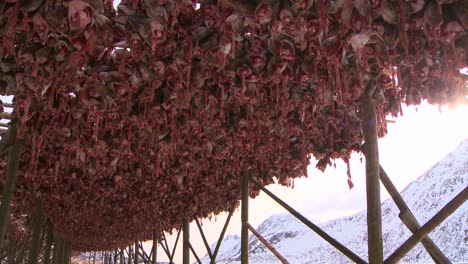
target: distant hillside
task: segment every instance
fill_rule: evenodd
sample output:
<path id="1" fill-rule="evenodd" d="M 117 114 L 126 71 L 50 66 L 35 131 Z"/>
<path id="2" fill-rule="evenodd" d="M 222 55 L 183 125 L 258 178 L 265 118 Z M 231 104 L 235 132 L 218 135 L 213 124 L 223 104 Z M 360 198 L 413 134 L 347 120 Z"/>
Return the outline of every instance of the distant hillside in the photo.
<path id="1" fill-rule="evenodd" d="M 402 196 L 421 224 L 425 223 L 456 195 L 468 185 L 468 140 L 464 140 L 457 149 L 445 157 L 402 191 Z M 258 231 L 291 263 L 352 263 L 348 259 L 292 216 L 288 214 L 273 215 L 259 226 Z M 466 203 L 441 224 L 430 236 L 446 256 L 456 263 L 468 263 L 468 204 Z M 364 259 L 367 259 L 367 239 L 366 210 L 354 215 L 329 221 L 318 225 L 335 238 L 355 252 Z M 387 200 L 382 203 L 384 250 L 385 257 L 389 255 L 407 239 L 411 234 L 398 217 L 399 211 L 392 200 Z M 216 263 L 240 263 L 240 236 L 227 236 L 223 242 Z M 249 239 L 249 245 L 250 263 L 278 263 L 277 259 L 252 234 Z M 434 263 L 420 243 L 403 259 L 401 263 Z M 209 263 L 209 259 L 207 255 L 201 260 L 205 263 Z"/>

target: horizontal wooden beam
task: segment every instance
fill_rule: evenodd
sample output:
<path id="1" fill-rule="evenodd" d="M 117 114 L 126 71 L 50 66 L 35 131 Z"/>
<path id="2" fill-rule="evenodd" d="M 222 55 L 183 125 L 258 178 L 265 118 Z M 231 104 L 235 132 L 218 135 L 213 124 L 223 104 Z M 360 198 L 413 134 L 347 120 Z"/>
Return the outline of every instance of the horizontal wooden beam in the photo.
<path id="1" fill-rule="evenodd" d="M 11 113 L 6 112 L 2 112 L 1 114 L 0 112 L 0 119 L 6 119 L 11 120 Z"/>
<path id="2" fill-rule="evenodd" d="M 14 108 L 14 105 L 9 103 L 1 102 L 0 106 L 1 104 L 3 107 Z"/>

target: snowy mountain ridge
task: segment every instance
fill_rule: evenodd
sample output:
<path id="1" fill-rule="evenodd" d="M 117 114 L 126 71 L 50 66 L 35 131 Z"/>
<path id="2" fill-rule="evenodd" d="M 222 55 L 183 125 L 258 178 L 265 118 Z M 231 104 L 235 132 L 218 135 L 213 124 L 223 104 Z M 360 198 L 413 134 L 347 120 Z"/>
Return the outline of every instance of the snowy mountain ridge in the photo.
<path id="1" fill-rule="evenodd" d="M 425 223 L 468 185 L 468 139 L 462 142 L 456 150 L 446 156 L 403 190 L 401 195 L 422 226 Z M 257 229 L 290 263 L 353 263 L 290 214 L 280 214 L 272 216 L 263 222 Z M 433 241 L 450 260 L 455 263 L 468 263 L 468 204 L 465 203 L 429 235 Z M 366 210 L 356 214 L 322 223 L 313 222 L 362 258 L 367 261 L 367 237 Z M 382 202 L 383 237 L 384 241 L 384 254 L 386 258 L 412 234 L 398 217 L 399 210 L 391 199 Z M 240 237 L 230 235 L 223 241 L 217 259 L 217 263 L 240 263 Z M 251 234 L 249 240 L 249 249 L 250 263 L 279 263 L 275 256 L 271 253 Z M 419 244 L 403 258 L 402 263 L 434 263 L 422 245 Z M 209 263 L 209 259 L 207 255 L 202 259 L 202 263 Z"/>

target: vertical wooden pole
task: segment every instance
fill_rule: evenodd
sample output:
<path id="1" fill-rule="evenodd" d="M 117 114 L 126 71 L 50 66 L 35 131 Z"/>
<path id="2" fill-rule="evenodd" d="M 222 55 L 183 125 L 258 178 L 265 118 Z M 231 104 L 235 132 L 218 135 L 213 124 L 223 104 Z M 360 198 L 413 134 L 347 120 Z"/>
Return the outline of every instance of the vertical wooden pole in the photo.
<path id="1" fill-rule="evenodd" d="M 188 218 L 184 218 L 183 223 L 183 264 L 189 264 L 190 262 L 190 250 L 189 246 L 190 234 L 190 227 Z"/>
<path id="2" fill-rule="evenodd" d="M 54 235 L 54 243 L 53 254 L 52 263 L 55 264 L 61 264 L 60 261 L 61 243 L 62 245 L 61 240 L 56 232 Z"/>
<path id="3" fill-rule="evenodd" d="M 134 263 L 135 264 L 139 264 L 139 248 L 138 241 L 135 241 L 134 260 L 135 258 Z"/>
<path id="4" fill-rule="evenodd" d="M 368 244 L 369 264 L 379 264 L 383 263 L 382 223 L 381 216 L 380 185 L 380 169 L 378 148 L 377 125 L 377 120 L 375 107 L 372 101 L 364 95 L 362 111 L 363 117 L 362 124 L 365 143 L 365 147 L 363 150 L 366 160 L 366 183 L 367 205 Z"/>
<path id="5" fill-rule="evenodd" d="M 249 174 L 244 171 L 241 176 L 242 177 L 241 182 L 241 197 L 242 201 L 241 206 L 241 220 L 242 224 L 241 231 L 241 264 L 249 264 L 248 241 L 248 228 L 247 224 L 248 224 L 249 192 Z"/>
<path id="6" fill-rule="evenodd" d="M 50 264 L 50 259 L 51 247 L 53 243 L 53 234 L 52 225 L 50 221 L 47 221 L 47 226 L 46 224 L 47 232 L 46 245 L 43 259 L 44 264 Z"/>
<path id="7" fill-rule="evenodd" d="M 66 264 L 70 263 L 69 262 L 69 248 L 68 244 L 64 241 L 62 241 L 61 263 Z"/>
<path id="8" fill-rule="evenodd" d="M 93 255 L 93 264 L 95 264 L 96 256 L 96 252 L 94 252 Z"/>
<path id="9" fill-rule="evenodd" d="M 19 141 L 16 137 L 16 120 L 12 120 L 10 123 L 10 127 L 8 133 L 8 144 L 12 145 L 9 150 L 8 155 L 7 167 L 6 172 L 6 181 L 4 185 L 1 199 L 0 210 L 0 248 L 4 247 L 3 246 L 3 242 L 5 238 L 7 232 L 7 228 L 9 224 L 10 214 L 10 205 L 15 185 L 20 156 L 21 150 L 21 145 Z"/>
<path id="10" fill-rule="evenodd" d="M 9 241 L 9 243 L 5 246 L 7 246 L 8 262 L 8 264 L 16 264 L 16 251 L 17 245 L 16 241 Z"/>
<path id="11" fill-rule="evenodd" d="M 117 250 L 114 250 L 114 259 L 113 263 L 116 264 L 117 264 L 118 255 Z"/>
<path id="12" fill-rule="evenodd" d="M 26 262 L 26 246 L 23 246 L 18 256 L 17 257 L 16 263 L 20 263 L 22 264 Z"/>
<path id="13" fill-rule="evenodd" d="M 132 245 L 129 245 L 128 256 L 128 264 L 132 264 L 133 262 L 133 249 Z"/>
<path id="14" fill-rule="evenodd" d="M 71 263 L 71 257 L 72 249 L 70 245 L 68 243 L 66 246 L 66 263 L 69 264 Z"/>
<path id="15" fill-rule="evenodd" d="M 42 202 L 38 199 L 36 202 L 36 206 L 32 221 L 32 236 L 30 249 L 29 251 L 28 264 L 37 264 L 38 262 L 39 253 L 41 244 L 41 237 L 43 221 L 43 213 Z"/>
<path id="16" fill-rule="evenodd" d="M 156 264 L 157 262 L 157 253 L 158 239 L 158 235 L 156 230 L 154 230 L 153 233 L 153 246 L 152 251 L 153 249 L 152 260 L 152 264 Z"/>
<path id="17" fill-rule="evenodd" d="M 120 252 L 120 264 L 124 264 L 125 263 L 124 256 L 124 252 L 122 249 Z"/>

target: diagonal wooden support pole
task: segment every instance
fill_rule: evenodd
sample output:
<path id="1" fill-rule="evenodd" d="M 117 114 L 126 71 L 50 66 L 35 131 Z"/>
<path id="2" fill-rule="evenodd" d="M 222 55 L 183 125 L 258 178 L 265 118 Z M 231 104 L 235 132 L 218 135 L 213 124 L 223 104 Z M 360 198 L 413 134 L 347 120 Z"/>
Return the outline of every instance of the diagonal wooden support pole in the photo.
<path id="1" fill-rule="evenodd" d="M 188 242 L 188 246 L 193 255 L 197 261 L 197 263 L 202 264 L 202 263 L 199 257 L 196 253 L 196 252 L 190 242 Z"/>
<path id="2" fill-rule="evenodd" d="M 171 258 L 171 254 L 169 250 L 169 246 L 167 240 L 167 238 L 164 232 L 162 232 L 163 239 L 164 240 L 160 241 L 160 245 L 164 248 L 163 249 L 165 252 L 168 258 Z M 161 242 L 164 241 L 164 244 Z"/>
<path id="3" fill-rule="evenodd" d="M 161 246 L 164 252 L 169 259 L 171 258 L 171 254 L 169 250 L 168 244 L 166 240 L 167 239 L 165 234 L 164 233 L 163 231 L 162 233 L 162 240 L 159 241 L 159 243 Z M 163 243 L 164 240 L 164 245 Z"/>
<path id="4" fill-rule="evenodd" d="M 142 259 L 145 264 L 149 262 L 150 262 L 150 255 L 149 257 L 145 250 L 143 246 L 143 242 L 140 241 L 139 244 L 140 251 L 139 254 L 140 255 Z"/>
<path id="5" fill-rule="evenodd" d="M 285 264 L 289 264 L 289 262 L 272 246 L 263 236 L 259 233 L 248 223 L 246 224 L 248 228 L 258 239 L 263 244 L 279 259 L 281 263 Z"/>
<path id="6" fill-rule="evenodd" d="M 216 258 L 218 253 L 225 234 L 231 218 L 233 214 L 235 209 L 235 205 L 233 205 L 233 206 L 231 209 L 224 225 L 221 233 L 219 237 L 213 254 L 211 258 L 211 264 L 215 264 L 216 262 Z"/>
<path id="7" fill-rule="evenodd" d="M 207 251 L 208 256 L 209 254 L 210 260 L 213 260 L 213 253 L 212 253 L 209 245 L 205 235 L 202 227 L 199 220 L 197 219 L 195 219 L 195 221 L 199 230 L 203 242 Z"/>
<path id="8" fill-rule="evenodd" d="M 380 184 L 379 175 L 380 169 L 378 148 L 377 125 L 377 120 L 375 107 L 371 99 L 364 96 L 362 106 L 362 125 L 365 144 L 363 151 L 366 161 L 366 185 L 367 207 L 368 244 L 369 264 L 379 264 L 383 263 L 383 252 L 382 229 L 381 209 L 380 190 Z"/>
<path id="9" fill-rule="evenodd" d="M 182 232 L 182 228 L 181 227 L 178 231 L 178 232 L 174 245 L 172 252 L 170 256 L 170 263 L 173 263 L 173 260 L 175 253 L 177 247 L 181 232 Z"/>
<path id="10" fill-rule="evenodd" d="M 406 241 L 392 254 L 385 260 L 385 264 L 391 264 L 396 263 L 406 254 L 418 243 L 437 227 L 441 223 L 449 216 L 459 208 L 468 198 L 468 187 L 467 187 L 462 191 L 455 197 L 435 215 Z"/>
<path id="11" fill-rule="evenodd" d="M 318 235 L 343 254 L 356 263 L 360 264 L 364 264 L 368 263 L 353 252 L 320 228 L 305 217 L 289 205 L 253 179 L 251 179 L 252 184 L 253 183 L 266 194 L 270 197 L 294 216 L 305 225 L 315 232 Z"/>
<path id="12" fill-rule="evenodd" d="M 400 217 L 402 221 L 408 228 L 413 234 L 421 227 L 419 223 L 405 202 L 396 188 L 391 181 L 384 169 L 380 165 L 380 177 L 381 181 L 396 204 L 400 211 L 399 217 Z M 426 237 L 421 241 L 423 245 L 435 263 L 446 264 L 451 262 L 441 251 L 433 241 L 430 237 Z"/>

